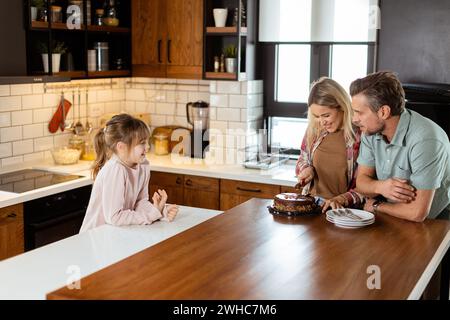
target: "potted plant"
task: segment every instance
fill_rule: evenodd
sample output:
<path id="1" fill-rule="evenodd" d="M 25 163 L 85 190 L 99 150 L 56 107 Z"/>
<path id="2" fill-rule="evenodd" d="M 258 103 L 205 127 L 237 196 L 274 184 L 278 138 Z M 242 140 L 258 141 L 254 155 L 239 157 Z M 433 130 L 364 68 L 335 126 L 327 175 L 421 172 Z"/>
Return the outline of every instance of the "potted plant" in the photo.
<path id="1" fill-rule="evenodd" d="M 42 10 L 42 7 L 43 9 L 45 5 L 44 0 L 32 0 L 31 3 L 30 9 L 31 11 L 31 19 L 32 21 L 36 21 L 37 19 L 38 10 Z"/>
<path id="2" fill-rule="evenodd" d="M 65 53 L 67 51 L 67 47 L 65 46 L 64 42 L 59 42 L 53 41 L 52 44 L 52 70 L 55 74 L 55 72 L 59 72 L 60 68 L 61 55 Z M 49 72 L 49 66 L 48 49 L 48 45 L 43 43 L 40 43 L 40 51 L 42 56 L 44 69 L 44 72 L 47 73 Z"/>
<path id="3" fill-rule="evenodd" d="M 237 60 L 237 49 L 235 45 L 230 45 L 225 48 L 224 56 L 225 54 L 225 68 L 226 72 L 230 73 L 234 73 L 236 72 Z"/>

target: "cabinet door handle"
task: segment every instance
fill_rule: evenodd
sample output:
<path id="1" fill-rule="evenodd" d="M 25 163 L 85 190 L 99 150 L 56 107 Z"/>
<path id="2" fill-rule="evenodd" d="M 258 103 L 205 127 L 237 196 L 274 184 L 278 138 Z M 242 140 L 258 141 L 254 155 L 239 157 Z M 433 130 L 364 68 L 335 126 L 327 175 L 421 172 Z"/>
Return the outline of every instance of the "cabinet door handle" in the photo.
<path id="1" fill-rule="evenodd" d="M 256 193 L 260 193 L 262 192 L 261 189 L 249 189 L 238 187 L 237 186 L 237 190 L 241 191 L 252 192 Z"/>
<path id="2" fill-rule="evenodd" d="M 171 41 L 169 38 L 167 45 L 167 58 L 169 63 L 172 63 L 170 56 L 171 56 L 170 50 L 171 46 Z"/>
<path id="3" fill-rule="evenodd" d="M 187 187 L 188 186 L 192 186 L 193 185 L 192 180 L 188 179 L 186 182 Z"/>
<path id="4" fill-rule="evenodd" d="M 11 213 L 6 216 L 9 218 L 13 218 L 17 217 L 17 214 L 15 213 Z"/>
<path id="5" fill-rule="evenodd" d="M 161 48 L 162 40 L 158 40 L 158 45 L 157 43 L 158 50 L 157 48 L 158 52 L 158 62 L 161 63 L 162 63 L 161 56 Z"/>
<path id="6" fill-rule="evenodd" d="M 176 184 L 181 184 L 182 182 L 182 180 L 179 176 L 176 180 Z"/>

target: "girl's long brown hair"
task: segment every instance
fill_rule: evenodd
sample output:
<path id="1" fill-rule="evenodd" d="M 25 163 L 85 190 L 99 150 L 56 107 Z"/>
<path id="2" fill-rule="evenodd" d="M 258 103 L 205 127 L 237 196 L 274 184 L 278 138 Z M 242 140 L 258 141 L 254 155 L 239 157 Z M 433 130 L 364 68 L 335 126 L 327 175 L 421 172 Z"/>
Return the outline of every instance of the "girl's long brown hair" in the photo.
<path id="1" fill-rule="evenodd" d="M 130 149 L 141 141 L 144 140 L 148 140 L 150 136 L 150 131 L 147 125 L 142 120 L 135 118 L 128 114 L 124 113 L 112 117 L 106 124 L 104 128 L 100 128 L 94 139 L 94 145 L 97 156 L 92 168 L 92 173 L 94 180 L 101 169 L 109 159 L 114 152 L 115 152 L 117 143 L 121 142 L 125 143 L 128 147 Z"/>

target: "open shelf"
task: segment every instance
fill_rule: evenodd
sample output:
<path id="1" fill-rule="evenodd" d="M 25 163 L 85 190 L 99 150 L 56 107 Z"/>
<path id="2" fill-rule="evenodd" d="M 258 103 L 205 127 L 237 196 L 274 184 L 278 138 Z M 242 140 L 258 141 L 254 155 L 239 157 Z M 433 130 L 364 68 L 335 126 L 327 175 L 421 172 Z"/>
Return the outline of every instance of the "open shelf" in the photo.
<path id="1" fill-rule="evenodd" d="M 121 27 L 101 26 L 93 25 L 89 25 L 87 28 L 88 31 L 97 32 L 119 33 L 130 33 L 131 31 L 131 29 L 129 28 Z"/>
<path id="2" fill-rule="evenodd" d="M 231 27 L 207 27 L 206 30 L 207 35 L 236 35 L 238 34 L 238 30 L 237 26 Z M 241 27 L 240 34 L 244 37 L 247 33 L 247 27 Z"/>
<path id="3" fill-rule="evenodd" d="M 89 78 L 102 77 L 114 77 L 125 76 L 129 76 L 131 75 L 131 71 L 129 70 L 111 70 L 107 71 L 90 71 L 88 72 L 88 76 Z"/>
<path id="4" fill-rule="evenodd" d="M 80 29 L 69 29 L 66 24 L 67 23 L 53 23 L 51 24 L 51 28 L 49 28 L 49 24 L 48 22 L 36 21 L 32 21 L 31 26 L 34 29 L 43 29 L 62 30 L 77 31 L 81 31 L 85 30 L 84 25 L 82 25 L 81 24 Z"/>
<path id="5" fill-rule="evenodd" d="M 54 73 L 54 75 L 63 77 L 78 78 L 82 78 L 86 76 L 86 72 L 84 71 L 60 71 L 62 72 Z"/>
<path id="6" fill-rule="evenodd" d="M 220 79 L 231 80 L 237 80 L 237 75 L 236 73 L 220 72 L 205 72 L 205 79 L 212 79 L 216 80 Z"/>

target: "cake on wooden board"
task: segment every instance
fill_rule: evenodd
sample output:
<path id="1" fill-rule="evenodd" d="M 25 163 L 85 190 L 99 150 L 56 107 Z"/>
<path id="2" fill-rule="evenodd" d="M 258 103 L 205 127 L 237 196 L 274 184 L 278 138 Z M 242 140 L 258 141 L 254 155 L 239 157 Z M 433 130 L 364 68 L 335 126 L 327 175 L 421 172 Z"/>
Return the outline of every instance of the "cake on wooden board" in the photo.
<path id="1" fill-rule="evenodd" d="M 306 195 L 302 195 L 298 193 L 280 193 L 274 197 L 274 203 L 273 205 L 274 209 L 280 212 L 286 212 L 307 213 L 311 213 L 315 211 L 317 207 L 315 203 L 315 198 L 311 196 Z"/>

